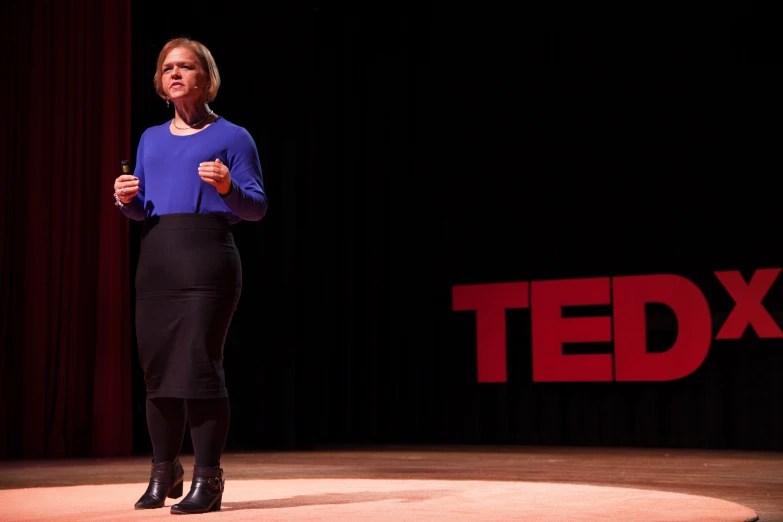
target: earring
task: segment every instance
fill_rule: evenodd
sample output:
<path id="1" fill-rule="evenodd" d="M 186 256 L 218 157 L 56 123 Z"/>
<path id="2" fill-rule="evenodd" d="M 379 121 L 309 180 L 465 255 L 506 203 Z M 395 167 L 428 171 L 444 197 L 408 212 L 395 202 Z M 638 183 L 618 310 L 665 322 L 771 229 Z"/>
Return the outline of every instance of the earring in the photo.
<path id="1" fill-rule="evenodd" d="M 168 108 L 170 105 L 170 101 L 168 97 L 166 97 L 166 104 Z"/>

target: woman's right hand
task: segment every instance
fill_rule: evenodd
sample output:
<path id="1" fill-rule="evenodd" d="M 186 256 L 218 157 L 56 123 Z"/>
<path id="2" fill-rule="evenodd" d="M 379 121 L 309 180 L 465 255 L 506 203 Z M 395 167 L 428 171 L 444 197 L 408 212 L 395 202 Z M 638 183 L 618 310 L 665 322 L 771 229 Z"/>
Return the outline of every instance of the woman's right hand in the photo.
<path id="1" fill-rule="evenodd" d="M 117 177 L 114 184 L 114 192 L 123 204 L 128 204 L 138 194 L 139 188 L 139 179 L 132 175 L 122 175 Z"/>

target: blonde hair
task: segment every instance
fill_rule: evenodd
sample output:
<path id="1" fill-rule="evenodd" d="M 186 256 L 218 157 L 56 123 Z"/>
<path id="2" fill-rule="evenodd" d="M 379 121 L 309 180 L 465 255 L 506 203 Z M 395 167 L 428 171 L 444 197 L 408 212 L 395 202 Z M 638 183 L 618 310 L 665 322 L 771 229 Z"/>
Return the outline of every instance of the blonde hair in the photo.
<path id="1" fill-rule="evenodd" d="M 178 37 L 169 40 L 163 47 L 158 55 L 154 80 L 154 84 L 156 92 L 162 99 L 166 99 L 167 96 L 163 89 L 162 80 L 162 69 L 164 61 L 168 54 L 174 49 L 180 47 L 185 47 L 192 51 L 197 57 L 200 65 L 203 70 L 209 77 L 209 83 L 205 89 L 207 96 L 207 102 L 212 102 L 216 97 L 221 81 L 217 65 L 211 53 L 207 47 L 198 41 L 187 37 Z"/>

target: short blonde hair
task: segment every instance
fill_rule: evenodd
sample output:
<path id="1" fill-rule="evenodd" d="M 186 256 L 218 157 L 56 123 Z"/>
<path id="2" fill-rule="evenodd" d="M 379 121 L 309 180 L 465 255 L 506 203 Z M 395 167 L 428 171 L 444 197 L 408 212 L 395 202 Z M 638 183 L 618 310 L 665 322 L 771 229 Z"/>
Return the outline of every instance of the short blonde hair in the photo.
<path id="1" fill-rule="evenodd" d="M 156 92 L 162 99 L 166 99 L 167 96 L 163 89 L 162 80 L 162 69 L 164 61 L 168 54 L 174 49 L 180 47 L 185 47 L 192 51 L 197 57 L 200 65 L 203 70 L 209 77 L 209 83 L 206 87 L 207 98 L 207 102 L 212 102 L 216 97 L 221 81 L 217 65 L 211 53 L 207 47 L 198 41 L 187 37 L 178 37 L 169 40 L 163 47 L 158 56 L 154 78 L 154 84 Z"/>

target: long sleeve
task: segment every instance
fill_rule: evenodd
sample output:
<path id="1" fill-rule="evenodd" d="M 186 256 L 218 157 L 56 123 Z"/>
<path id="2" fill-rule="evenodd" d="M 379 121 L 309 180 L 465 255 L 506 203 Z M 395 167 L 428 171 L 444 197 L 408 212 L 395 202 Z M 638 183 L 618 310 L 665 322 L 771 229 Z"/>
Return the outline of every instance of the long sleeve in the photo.
<path id="1" fill-rule="evenodd" d="M 137 221 L 141 221 L 145 219 L 144 200 L 144 180 L 143 157 L 143 148 L 144 136 L 142 135 L 138 146 L 134 171 L 134 175 L 139 179 L 139 192 L 130 203 L 121 208 L 121 212 L 129 218 Z"/>
<path id="2" fill-rule="evenodd" d="M 139 191 L 136 197 L 122 210 L 128 218 L 140 221 L 157 216 L 181 213 L 195 213 L 222 215 L 230 225 L 242 220 L 259 221 L 266 213 L 268 204 L 262 174 L 259 155 L 255 142 L 247 130 L 220 118 L 206 128 L 196 133 L 185 135 L 173 135 L 169 127 L 170 122 L 147 128 L 139 140 L 133 174 L 139 178 Z M 198 174 L 198 164 L 218 158 L 228 167 L 231 178 L 231 189 L 225 197 L 221 196 L 213 186 L 205 182 Z"/>
<path id="3" fill-rule="evenodd" d="M 263 218 L 267 211 L 268 205 L 268 199 L 265 190 L 259 156 L 256 145 L 251 135 L 244 129 L 240 127 L 232 140 L 228 153 L 228 166 L 232 181 L 231 191 L 223 199 L 224 203 L 239 218 L 250 221 L 257 221 Z"/>

